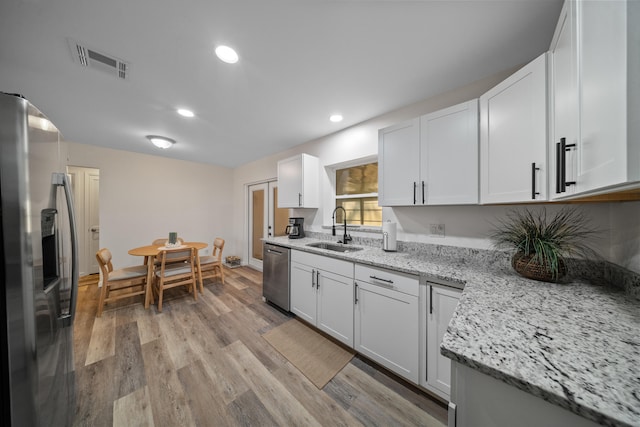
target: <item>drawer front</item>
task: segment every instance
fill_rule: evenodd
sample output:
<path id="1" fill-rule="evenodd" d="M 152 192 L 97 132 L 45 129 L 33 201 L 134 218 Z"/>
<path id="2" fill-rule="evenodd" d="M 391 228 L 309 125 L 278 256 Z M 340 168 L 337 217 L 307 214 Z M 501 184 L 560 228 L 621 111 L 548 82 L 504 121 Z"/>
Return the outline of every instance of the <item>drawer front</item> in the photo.
<path id="1" fill-rule="evenodd" d="M 411 295 L 419 296 L 419 280 L 418 276 L 404 273 L 397 272 L 375 267 L 355 264 L 355 280 L 369 283 L 387 288 Z"/>
<path id="2" fill-rule="evenodd" d="M 336 274 L 350 278 L 354 278 L 354 265 L 352 262 L 346 261 L 302 251 L 292 250 L 291 253 L 291 261 L 310 266 L 314 268 L 332 272 Z"/>

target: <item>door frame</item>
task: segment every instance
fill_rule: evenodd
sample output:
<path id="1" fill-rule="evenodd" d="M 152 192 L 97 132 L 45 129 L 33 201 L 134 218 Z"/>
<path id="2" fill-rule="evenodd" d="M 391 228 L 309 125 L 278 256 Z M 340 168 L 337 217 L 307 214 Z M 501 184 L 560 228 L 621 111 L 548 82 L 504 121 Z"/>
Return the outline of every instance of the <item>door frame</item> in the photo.
<path id="1" fill-rule="evenodd" d="M 248 250 L 247 264 L 252 267 L 262 271 L 262 260 L 259 260 L 253 257 L 253 224 L 254 210 L 253 195 L 254 191 L 263 191 L 264 196 L 263 207 L 263 224 L 262 237 L 266 236 L 269 223 L 269 183 L 267 182 L 253 184 L 248 186 L 248 196 L 247 200 L 248 206 L 247 237 L 247 252 Z"/>
<path id="2" fill-rule="evenodd" d="M 97 229 L 98 237 L 97 247 L 99 248 L 99 228 L 100 216 L 99 211 L 100 195 L 99 197 L 100 187 L 99 182 L 100 172 L 100 168 L 74 165 L 67 165 L 67 173 L 71 178 L 72 185 L 74 193 L 74 204 L 76 208 L 77 225 L 79 252 L 79 271 L 81 275 L 96 274 L 100 272 L 95 258 L 95 254 L 91 249 L 93 237 L 93 229 L 96 224 L 89 224 L 91 215 L 90 184 L 89 180 L 91 176 L 98 176 L 98 196 L 96 200 L 97 215 L 98 219 Z"/>
<path id="3" fill-rule="evenodd" d="M 273 207 L 277 206 L 277 200 L 273 200 L 273 189 L 278 187 L 278 182 L 277 178 L 268 179 L 245 184 L 245 221 L 244 230 L 245 238 L 243 243 L 244 251 L 246 258 L 246 264 L 262 272 L 262 261 L 252 258 L 252 226 L 251 222 L 253 213 L 252 208 L 252 187 L 262 187 L 265 191 L 266 196 L 265 209 L 263 236 L 265 238 L 276 234 L 273 228 L 276 221 Z"/>

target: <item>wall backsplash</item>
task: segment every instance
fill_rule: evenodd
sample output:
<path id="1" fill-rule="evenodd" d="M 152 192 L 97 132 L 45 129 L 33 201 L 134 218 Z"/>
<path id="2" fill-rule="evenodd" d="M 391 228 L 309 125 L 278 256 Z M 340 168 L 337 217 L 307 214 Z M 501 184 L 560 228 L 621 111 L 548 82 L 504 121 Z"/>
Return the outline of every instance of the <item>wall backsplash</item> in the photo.
<path id="1" fill-rule="evenodd" d="M 570 259 L 568 265 L 570 277 L 588 281 L 592 283 L 603 284 L 615 287 L 623 291 L 632 298 L 640 299 L 640 274 L 604 259 L 592 260 Z M 398 241 L 398 252 L 406 252 L 415 254 L 422 257 L 428 257 L 454 259 L 462 265 L 476 265 L 499 264 L 509 269 L 512 253 L 506 251 L 490 249 L 482 249 L 435 244 L 416 242 Z M 357 235 L 349 231 L 353 239 L 352 244 L 373 247 L 382 247 L 382 239 L 378 233 L 358 233 L 371 235 L 375 237 Z M 334 237 L 329 230 L 320 232 L 308 231 L 306 237 L 322 240 L 335 241 L 339 240 L 342 233 L 341 227 Z"/>

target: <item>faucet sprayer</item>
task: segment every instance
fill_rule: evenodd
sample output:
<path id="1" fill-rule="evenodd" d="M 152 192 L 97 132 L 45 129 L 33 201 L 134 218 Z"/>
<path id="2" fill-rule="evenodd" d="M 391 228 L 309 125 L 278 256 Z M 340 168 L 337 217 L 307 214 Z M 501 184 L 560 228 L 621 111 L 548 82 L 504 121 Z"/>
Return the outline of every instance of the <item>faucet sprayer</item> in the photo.
<path id="1" fill-rule="evenodd" d="M 351 236 L 347 234 L 347 222 L 346 215 L 347 217 L 346 210 L 341 206 L 337 206 L 334 210 L 332 214 L 332 235 L 335 236 L 336 234 L 335 221 L 335 217 L 336 211 L 341 208 L 344 214 L 344 231 L 343 238 L 342 242 L 338 241 L 338 243 L 341 243 L 346 244 L 350 241 L 352 240 Z"/>

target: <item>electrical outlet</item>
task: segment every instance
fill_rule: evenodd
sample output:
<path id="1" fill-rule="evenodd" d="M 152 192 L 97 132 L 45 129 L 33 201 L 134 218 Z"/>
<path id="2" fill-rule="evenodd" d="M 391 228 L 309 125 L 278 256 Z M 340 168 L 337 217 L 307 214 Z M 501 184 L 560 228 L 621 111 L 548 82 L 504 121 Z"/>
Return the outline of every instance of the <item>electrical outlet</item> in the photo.
<path id="1" fill-rule="evenodd" d="M 445 236 L 445 224 L 430 224 L 430 235 L 434 237 L 440 237 L 444 238 Z"/>

